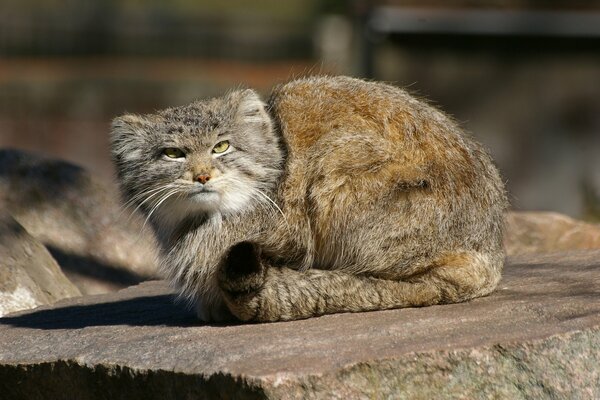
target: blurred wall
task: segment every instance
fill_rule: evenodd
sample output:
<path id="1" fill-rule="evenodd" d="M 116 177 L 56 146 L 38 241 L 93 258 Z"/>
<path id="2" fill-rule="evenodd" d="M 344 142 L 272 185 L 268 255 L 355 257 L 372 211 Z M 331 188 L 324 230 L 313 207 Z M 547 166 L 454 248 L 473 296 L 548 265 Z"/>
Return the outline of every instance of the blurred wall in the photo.
<path id="1" fill-rule="evenodd" d="M 75 1 L 41 0 L 4 0 L 0 5 L 0 146 L 32 150 L 63 158 L 85 166 L 106 179 L 112 179 L 113 172 L 109 157 L 108 140 L 111 119 L 125 112 L 144 113 L 210 96 L 217 96 L 234 87 L 248 86 L 267 93 L 272 85 L 314 68 L 312 32 L 317 10 L 312 1 L 293 1 L 258 0 L 249 7 L 245 1 L 169 1 L 105 0 Z"/>
<path id="2" fill-rule="evenodd" d="M 369 25 L 375 8 L 443 10 L 466 13 L 475 10 L 577 12 L 600 13 L 595 1 L 553 1 L 543 2 L 525 1 L 341 1 L 266 0 L 249 3 L 242 1 L 112 1 L 4 0 L 0 5 L 0 147 L 14 147 L 42 152 L 81 164 L 105 179 L 112 179 L 107 137 L 111 118 L 125 112 L 143 113 L 222 93 L 238 85 L 253 87 L 265 94 L 275 84 L 297 76 L 319 73 L 342 73 L 389 81 L 441 107 L 490 149 L 508 183 L 514 208 L 554 210 L 589 219 L 600 218 L 600 40 L 596 37 L 468 34 L 453 32 L 378 32 Z"/>

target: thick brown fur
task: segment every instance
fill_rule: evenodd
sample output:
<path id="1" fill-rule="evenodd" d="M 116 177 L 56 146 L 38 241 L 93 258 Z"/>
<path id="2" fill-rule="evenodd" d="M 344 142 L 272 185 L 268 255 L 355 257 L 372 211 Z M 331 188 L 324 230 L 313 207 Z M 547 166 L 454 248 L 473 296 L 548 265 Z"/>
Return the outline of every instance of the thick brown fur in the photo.
<path id="1" fill-rule="evenodd" d="M 202 320 L 225 320 L 232 316 L 245 321 L 271 321 L 295 319 L 330 313 L 374 310 L 460 302 L 491 293 L 499 282 L 504 259 L 502 243 L 503 213 L 507 206 L 503 183 L 488 154 L 443 113 L 393 86 L 345 77 L 316 77 L 296 80 L 275 88 L 265 108 L 247 91 L 209 102 L 229 103 L 228 108 L 244 107 L 251 120 L 264 118 L 264 131 L 273 157 L 261 191 L 273 201 L 273 207 L 251 202 L 235 212 L 205 212 L 169 219 L 168 200 L 152 220 L 163 245 L 163 264 L 168 276 L 196 304 Z M 126 172 L 134 167 L 124 160 L 126 137 L 133 123 L 117 118 L 113 135 L 113 152 L 125 191 L 131 199 L 137 194 Z M 243 119 L 235 120 L 237 129 L 245 130 Z M 164 124 L 168 124 L 169 112 L 163 112 Z M 157 116 L 147 116 L 143 121 L 155 120 Z M 259 109 L 248 113 L 249 104 Z"/>

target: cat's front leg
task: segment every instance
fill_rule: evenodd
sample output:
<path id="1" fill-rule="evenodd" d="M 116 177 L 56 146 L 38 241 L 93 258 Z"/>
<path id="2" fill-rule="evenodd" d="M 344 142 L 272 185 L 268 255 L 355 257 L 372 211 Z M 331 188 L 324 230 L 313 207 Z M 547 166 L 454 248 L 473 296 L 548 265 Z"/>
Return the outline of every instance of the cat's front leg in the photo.
<path id="1" fill-rule="evenodd" d="M 233 315 L 242 321 L 267 322 L 301 319 L 330 313 L 372 310 L 381 307 L 381 297 L 377 292 L 377 280 L 355 276 L 336 271 L 310 270 L 303 272 L 284 267 L 269 266 L 267 260 L 262 258 L 259 246 L 250 242 L 242 242 L 233 246 L 224 257 L 218 272 L 217 279 L 225 303 Z"/>
<path id="2" fill-rule="evenodd" d="M 362 307 L 348 309 L 343 296 L 338 296 L 335 289 L 329 293 L 329 285 L 333 284 L 344 286 L 349 282 L 342 282 L 346 279 L 355 280 L 351 276 L 330 271 L 310 270 L 303 273 L 289 268 L 269 265 L 268 260 L 261 256 L 260 246 L 250 242 L 240 242 L 232 247 L 222 261 L 216 278 L 225 303 L 233 315 L 242 321 L 269 322 L 307 318 L 332 312 L 349 311 L 362 311 Z"/>
<path id="3" fill-rule="evenodd" d="M 218 281 L 226 303 L 230 311 L 239 319 L 243 321 L 258 320 L 260 312 L 260 299 L 265 280 L 266 273 L 267 269 L 261 259 L 260 253 L 260 249 L 256 244 L 246 241 L 238 243 L 231 248 L 224 258 L 218 272 Z"/>
<path id="4" fill-rule="evenodd" d="M 218 276 L 218 283 L 227 307 L 239 320 L 261 322 L 301 319 L 325 314 L 426 306 L 435 304 L 461 302 L 490 293 L 495 287 L 499 279 L 498 260 L 476 252 L 459 252 L 447 254 L 434 261 L 427 272 L 406 281 L 387 280 L 364 275 L 352 275 L 342 271 L 309 269 L 303 272 L 284 267 L 267 266 L 267 260 L 260 257 L 260 249 L 247 241 L 233 246 L 220 268 Z"/>
<path id="5" fill-rule="evenodd" d="M 229 310 L 223 299 L 219 297 L 214 299 L 212 298 L 199 297 L 195 299 L 193 304 L 194 310 L 199 319 L 208 323 L 225 323 L 233 321 L 237 319 Z"/>

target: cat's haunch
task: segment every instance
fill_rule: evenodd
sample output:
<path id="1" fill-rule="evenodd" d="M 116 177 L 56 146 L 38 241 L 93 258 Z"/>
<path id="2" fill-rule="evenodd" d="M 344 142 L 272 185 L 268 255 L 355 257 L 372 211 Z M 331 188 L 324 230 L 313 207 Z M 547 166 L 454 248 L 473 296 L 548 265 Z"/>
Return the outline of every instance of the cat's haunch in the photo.
<path id="1" fill-rule="evenodd" d="M 458 302 L 491 293 L 499 282 L 504 259 L 502 243 L 503 215 L 507 202 L 503 183 L 488 154 L 446 115 L 394 86 L 345 77 L 315 77 L 292 81 L 274 89 L 266 105 L 253 90 L 237 90 L 219 98 L 200 101 L 148 115 L 126 115 L 114 120 L 111 137 L 112 153 L 121 187 L 129 205 L 144 212 L 161 242 L 161 269 L 205 321 L 272 321 L 297 319 L 330 313 L 375 310 Z"/>

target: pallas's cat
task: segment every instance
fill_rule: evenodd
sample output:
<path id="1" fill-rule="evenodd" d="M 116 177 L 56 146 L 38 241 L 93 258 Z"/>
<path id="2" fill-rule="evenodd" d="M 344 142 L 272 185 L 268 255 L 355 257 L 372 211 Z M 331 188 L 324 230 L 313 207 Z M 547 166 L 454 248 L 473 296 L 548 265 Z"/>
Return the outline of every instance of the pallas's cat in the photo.
<path id="1" fill-rule="evenodd" d="M 491 293 L 499 281 L 503 264 L 502 221 L 507 202 L 502 181 L 487 152 L 462 132 L 448 116 L 393 86 L 345 77 L 315 77 L 296 80 L 275 88 L 265 105 L 253 90 L 236 90 L 220 98 L 199 101 L 147 115 L 126 115 L 113 120 L 112 152 L 125 198 L 144 211 L 160 240 L 162 269 L 183 296 L 190 300 L 202 321 L 271 321 L 296 319 L 331 313 L 364 311 L 460 302 Z"/>

